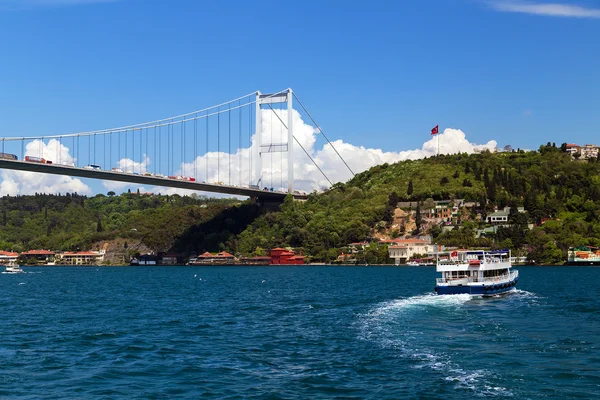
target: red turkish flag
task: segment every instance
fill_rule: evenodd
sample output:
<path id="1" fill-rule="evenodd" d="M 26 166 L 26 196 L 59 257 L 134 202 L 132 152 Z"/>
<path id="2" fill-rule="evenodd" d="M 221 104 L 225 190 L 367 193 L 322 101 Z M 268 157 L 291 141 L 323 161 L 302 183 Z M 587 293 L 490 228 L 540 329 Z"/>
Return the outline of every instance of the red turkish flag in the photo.
<path id="1" fill-rule="evenodd" d="M 435 135 L 439 133 L 439 125 L 435 125 L 437 126 L 435 127 L 431 130 L 431 135 Z"/>

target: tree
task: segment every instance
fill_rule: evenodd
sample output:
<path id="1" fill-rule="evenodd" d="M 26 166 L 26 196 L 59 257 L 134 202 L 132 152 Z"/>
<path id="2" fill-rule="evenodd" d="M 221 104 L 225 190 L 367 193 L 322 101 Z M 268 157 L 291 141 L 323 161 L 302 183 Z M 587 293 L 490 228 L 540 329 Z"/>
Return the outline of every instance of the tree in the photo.
<path id="1" fill-rule="evenodd" d="M 394 208 L 396 208 L 397 205 L 400 199 L 396 192 L 391 192 L 388 198 L 388 205 Z"/>
<path id="2" fill-rule="evenodd" d="M 464 169 L 465 174 L 469 174 L 471 171 L 470 164 L 467 162 L 465 165 L 465 171 Z"/>
<path id="3" fill-rule="evenodd" d="M 106 194 L 111 197 L 116 195 L 117 194 L 113 191 L 110 191 Z"/>
<path id="4" fill-rule="evenodd" d="M 440 181 L 440 185 L 445 185 L 450 182 L 449 181 L 449 180 L 446 176 L 442 177 Z"/>
<path id="5" fill-rule="evenodd" d="M 103 228 L 101 220 L 101 218 L 98 218 L 96 231 L 99 232 L 97 233 L 103 232 Z"/>
<path id="6" fill-rule="evenodd" d="M 561 152 L 567 152 L 567 143 L 562 143 L 560 147 Z"/>
<path id="7" fill-rule="evenodd" d="M 464 179 L 463 182 L 462 186 L 465 187 L 472 187 L 472 182 L 468 179 Z"/>
<path id="8" fill-rule="evenodd" d="M 460 174 L 458 170 L 457 169 L 453 175 L 453 178 L 456 179 L 458 179 L 460 176 Z"/>
<path id="9" fill-rule="evenodd" d="M 407 191 L 407 195 L 410 196 L 413 194 L 413 184 L 412 180 L 409 180 Z"/>
<path id="10" fill-rule="evenodd" d="M 416 227 L 414 231 L 413 232 L 414 235 L 418 235 L 421 231 L 422 220 L 421 211 L 421 207 L 420 202 L 417 202 L 416 212 L 415 219 L 415 223 Z"/>

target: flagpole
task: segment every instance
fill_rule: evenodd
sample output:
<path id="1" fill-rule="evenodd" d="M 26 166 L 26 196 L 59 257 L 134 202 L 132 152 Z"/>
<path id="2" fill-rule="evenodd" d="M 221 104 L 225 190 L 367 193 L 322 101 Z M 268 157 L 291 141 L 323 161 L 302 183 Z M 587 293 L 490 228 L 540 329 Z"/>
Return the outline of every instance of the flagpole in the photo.
<path id="1" fill-rule="evenodd" d="M 438 144 L 438 148 L 437 155 L 439 159 L 439 129 L 438 127 L 438 132 L 436 136 L 438 137 L 437 144 Z"/>

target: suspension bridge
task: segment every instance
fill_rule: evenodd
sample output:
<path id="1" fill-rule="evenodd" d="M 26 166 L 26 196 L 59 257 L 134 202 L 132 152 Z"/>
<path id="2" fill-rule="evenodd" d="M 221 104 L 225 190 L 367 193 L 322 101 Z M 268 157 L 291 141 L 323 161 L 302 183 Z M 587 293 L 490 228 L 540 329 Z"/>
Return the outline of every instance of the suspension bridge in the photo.
<path id="1" fill-rule="evenodd" d="M 294 188 L 294 169 L 299 167 L 298 158 L 307 157 L 330 185 L 333 183 L 311 156 L 294 133 L 295 119 L 300 113 L 292 107 L 296 102 L 304 114 L 312 122 L 314 130 L 330 144 L 353 176 L 352 171 L 294 92 L 290 88 L 276 93 L 264 94 L 259 91 L 207 108 L 175 116 L 138 124 L 99 130 L 55 135 L 0 138 L 0 168 L 4 169 L 89 178 L 110 181 L 246 196 L 263 201 L 281 201 L 288 193 L 298 200 L 306 198 L 307 194 Z"/>

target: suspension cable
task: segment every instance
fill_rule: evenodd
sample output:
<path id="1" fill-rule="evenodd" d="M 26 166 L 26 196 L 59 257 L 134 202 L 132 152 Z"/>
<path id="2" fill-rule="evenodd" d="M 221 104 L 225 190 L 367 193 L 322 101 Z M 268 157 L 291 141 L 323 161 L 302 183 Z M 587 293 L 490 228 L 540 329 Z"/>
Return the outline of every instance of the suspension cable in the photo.
<path id="1" fill-rule="evenodd" d="M 296 135 L 292 135 L 295 141 L 309 158 L 317 168 L 330 184 L 331 185 L 333 186 L 333 183 L 331 181 L 322 170 L 301 144 L 295 136 Z M 276 113 L 275 114 L 286 129 L 288 129 L 287 126 Z M 269 107 L 274 112 L 273 107 L 269 104 L 267 104 Z"/>
<path id="2" fill-rule="evenodd" d="M 312 121 L 319 131 L 327 141 L 345 165 L 352 174 L 354 176 L 356 175 L 355 174 L 331 142 L 325 134 L 324 132 L 314 119 L 300 100 L 297 96 L 295 92 L 293 92 L 293 96 L 298 102 Z"/>

